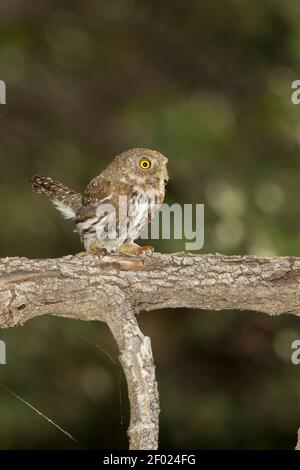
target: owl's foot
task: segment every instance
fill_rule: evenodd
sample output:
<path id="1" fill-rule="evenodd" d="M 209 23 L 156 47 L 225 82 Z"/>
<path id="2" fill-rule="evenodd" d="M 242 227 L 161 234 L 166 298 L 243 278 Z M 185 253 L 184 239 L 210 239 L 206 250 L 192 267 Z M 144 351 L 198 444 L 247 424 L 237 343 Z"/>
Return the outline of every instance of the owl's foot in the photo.
<path id="1" fill-rule="evenodd" d="M 88 251 L 79 252 L 73 256 L 78 257 L 87 256 L 91 254 L 101 259 L 106 255 L 107 255 L 107 251 L 106 249 L 95 244 L 90 247 Z"/>
<path id="2" fill-rule="evenodd" d="M 99 247 L 94 247 L 89 250 L 89 253 L 94 255 L 101 259 L 105 256 L 106 256 L 108 252 L 107 251 L 105 248 Z"/>
<path id="3" fill-rule="evenodd" d="M 119 247 L 118 252 L 119 254 L 123 254 L 133 256 L 140 256 L 144 254 L 151 254 L 154 252 L 154 248 L 152 246 L 148 245 L 144 246 L 140 246 L 136 244 L 132 243 L 125 243 Z"/>

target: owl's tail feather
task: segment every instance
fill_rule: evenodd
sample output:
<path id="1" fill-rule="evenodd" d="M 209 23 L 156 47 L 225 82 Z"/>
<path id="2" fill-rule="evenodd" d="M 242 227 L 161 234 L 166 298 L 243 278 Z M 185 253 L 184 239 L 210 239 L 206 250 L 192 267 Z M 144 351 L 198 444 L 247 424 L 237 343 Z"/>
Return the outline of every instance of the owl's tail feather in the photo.
<path id="1" fill-rule="evenodd" d="M 44 194 L 50 197 L 55 206 L 62 214 L 66 219 L 75 219 L 77 211 L 81 207 L 82 203 L 82 195 L 74 190 L 64 185 L 60 182 L 49 177 L 36 175 L 28 179 L 32 184 L 32 190 L 40 194 Z"/>

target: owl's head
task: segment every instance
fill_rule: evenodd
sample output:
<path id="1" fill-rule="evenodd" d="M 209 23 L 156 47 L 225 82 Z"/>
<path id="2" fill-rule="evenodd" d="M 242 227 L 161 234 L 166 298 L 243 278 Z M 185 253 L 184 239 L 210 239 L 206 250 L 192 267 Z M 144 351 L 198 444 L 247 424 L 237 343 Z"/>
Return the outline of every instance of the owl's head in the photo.
<path id="1" fill-rule="evenodd" d="M 113 163 L 117 165 L 120 172 L 129 176 L 135 175 L 140 180 L 156 183 L 155 182 L 167 183 L 169 178 L 167 168 L 168 159 L 160 153 L 156 151 L 142 148 L 136 148 L 124 152 L 116 157 Z"/>

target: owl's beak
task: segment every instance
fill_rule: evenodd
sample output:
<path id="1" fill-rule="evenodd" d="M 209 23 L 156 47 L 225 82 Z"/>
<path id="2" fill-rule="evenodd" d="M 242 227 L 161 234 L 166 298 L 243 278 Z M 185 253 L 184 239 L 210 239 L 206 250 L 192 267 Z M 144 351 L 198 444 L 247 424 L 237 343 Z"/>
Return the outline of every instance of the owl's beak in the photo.
<path id="1" fill-rule="evenodd" d="M 164 183 L 167 184 L 169 180 L 169 176 L 166 166 L 164 169 L 163 179 L 164 177 Z"/>
<path id="2" fill-rule="evenodd" d="M 163 180 L 165 184 L 168 182 L 169 178 L 168 172 L 166 167 L 162 167 L 158 169 L 155 175 L 156 179 L 160 181 Z"/>

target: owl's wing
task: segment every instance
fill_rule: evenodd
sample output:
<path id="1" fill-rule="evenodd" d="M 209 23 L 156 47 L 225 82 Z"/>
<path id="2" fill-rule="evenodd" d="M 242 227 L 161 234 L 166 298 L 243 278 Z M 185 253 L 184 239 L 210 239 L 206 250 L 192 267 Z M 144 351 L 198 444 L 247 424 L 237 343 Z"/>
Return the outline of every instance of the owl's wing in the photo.
<path id="1" fill-rule="evenodd" d="M 94 204 L 100 203 L 101 201 L 105 199 L 111 195 L 111 181 L 106 178 L 100 175 L 92 180 L 87 186 L 83 192 L 82 201 L 83 205 Z"/>
<path id="2" fill-rule="evenodd" d="M 76 222 L 80 223 L 84 222 L 89 219 L 93 219 L 97 217 L 97 211 L 101 205 L 105 204 L 110 202 L 111 196 L 111 185 L 110 181 L 104 178 L 98 177 L 92 180 L 85 189 L 82 196 L 82 206 L 77 213 Z"/>

